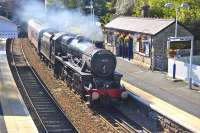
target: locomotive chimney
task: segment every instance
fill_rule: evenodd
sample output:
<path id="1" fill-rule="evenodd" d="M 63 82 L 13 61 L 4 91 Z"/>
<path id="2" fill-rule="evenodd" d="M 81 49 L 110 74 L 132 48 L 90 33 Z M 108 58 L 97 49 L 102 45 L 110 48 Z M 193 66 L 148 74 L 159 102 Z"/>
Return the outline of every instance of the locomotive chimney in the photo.
<path id="1" fill-rule="evenodd" d="M 148 17 L 149 15 L 149 10 L 150 6 L 149 5 L 145 3 L 143 7 L 141 8 L 142 14 L 141 12 L 142 16 L 143 17 Z"/>

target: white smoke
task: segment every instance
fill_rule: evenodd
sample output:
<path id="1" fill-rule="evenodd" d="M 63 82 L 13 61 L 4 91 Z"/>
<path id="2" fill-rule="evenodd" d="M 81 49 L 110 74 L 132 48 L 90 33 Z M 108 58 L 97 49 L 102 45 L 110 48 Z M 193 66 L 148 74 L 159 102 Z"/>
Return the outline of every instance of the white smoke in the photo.
<path id="1" fill-rule="evenodd" d="M 23 3 L 23 5 L 22 9 L 18 11 L 18 16 L 23 19 L 22 20 L 27 22 L 30 19 L 36 19 L 46 24 L 44 25 L 46 26 L 62 32 L 68 32 L 81 35 L 86 37 L 92 40 L 98 41 L 102 41 L 103 39 L 103 34 L 102 30 L 100 26 L 96 25 L 96 22 L 98 22 L 98 20 L 95 16 L 94 20 L 94 22 L 92 18 L 89 14 L 88 16 L 83 14 L 80 10 L 70 10 L 62 8 L 57 8 L 53 9 L 52 8 L 50 12 L 46 13 L 44 6 L 44 4 L 34 1 L 30 1 L 32 2 L 27 2 Z M 57 3 L 55 7 L 57 7 L 61 5 L 62 4 Z"/>

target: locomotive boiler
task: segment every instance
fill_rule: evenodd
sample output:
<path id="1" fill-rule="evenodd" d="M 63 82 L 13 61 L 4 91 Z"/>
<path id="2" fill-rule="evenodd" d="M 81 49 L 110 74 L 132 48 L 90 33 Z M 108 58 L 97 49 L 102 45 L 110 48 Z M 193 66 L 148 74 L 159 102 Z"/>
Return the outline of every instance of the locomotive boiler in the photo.
<path id="1" fill-rule="evenodd" d="M 74 62 L 76 59 L 77 65 L 83 69 L 83 70 L 81 71 L 85 71 L 84 69 L 88 69 L 93 74 L 96 76 L 108 78 L 113 74 L 116 66 L 116 59 L 114 55 L 109 51 L 104 49 L 100 49 L 95 46 L 91 41 L 85 40 L 84 39 L 84 38 L 69 36 L 64 36 L 61 40 L 61 47 L 63 55 L 73 58 L 73 60 Z"/>
<path id="2" fill-rule="evenodd" d="M 97 47 L 94 42 L 82 36 L 74 35 L 76 34 L 58 32 L 54 30 L 50 29 L 44 28 L 37 29 L 38 24 L 32 22 L 28 25 L 30 33 L 29 40 L 33 43 L 35 47 L 38 52 L 38 54 L 45 63 L 53 69 L 54 76 L 59 79 L 66 81 L 69 86 L 70 86 L 78 93 L 84 98 L 88 100 L 88 103 L 93 103 L 99 101 L 102 103 L 106 103 L 113 99 L 119 99 L 127 97 L 127 93 L 124 88 L 120 85 L 120 81 L 122 76 L 120 73 L 115 72 L 116 62 L 116 58 L 110 51 Z M 32 36 L 30 35 L 36 35 L 37 33 L 38 37 Z"/>

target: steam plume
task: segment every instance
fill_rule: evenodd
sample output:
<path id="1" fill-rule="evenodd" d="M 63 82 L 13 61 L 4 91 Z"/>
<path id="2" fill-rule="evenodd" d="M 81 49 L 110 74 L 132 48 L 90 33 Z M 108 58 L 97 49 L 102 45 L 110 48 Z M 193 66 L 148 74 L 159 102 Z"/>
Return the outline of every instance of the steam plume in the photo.
<path id="1" fill-rule="evenodd" d="M 90 16 L 85 15 L 79 10 L 70 10 L 62 8 L 62 4 L 57 3 L 55 7 L 61 7 L 61 8 L 57 8 L 51 9 L 52 10 L 47 13 L 45 11 L 44 4 L 34 1 L 28 1 L 24 2 L 23 2 L 21 10 L 20 9 L 17 13 L 20 18 L 22 18 L 22 20 L 26 22 L 30 19 L 36 19 L 42 22 L 44 22 L 45 26 L 58 30 L 62 32 L 68 32 L 78 34 L 86 37 L 90 39 L 98 41 L 102 41 L 103 39 L 103 34 L 101 28 L 102 27 L 97 26 L 95 22 L 99 21 L 98 20 L 95 16 L 94 22 L 92 21 L 92 17 Z"/>

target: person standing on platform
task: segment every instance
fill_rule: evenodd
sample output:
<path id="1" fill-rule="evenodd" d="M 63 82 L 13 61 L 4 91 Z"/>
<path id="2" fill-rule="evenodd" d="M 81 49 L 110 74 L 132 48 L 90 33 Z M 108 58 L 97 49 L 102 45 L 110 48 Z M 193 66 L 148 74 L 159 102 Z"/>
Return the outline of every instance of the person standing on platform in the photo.
<path id="1" fill-rule="evenodd" d="M 120 57 L 123 57 L 123 34 L 120 34 L 118 39 L 119 45 L 119 49 Z"/>
<path id="2" fill-rule="evenodd" d="M 126 34 L 122 33 L 122 39 L 121 37 L 122 47 L 122 57 L 125 58 L 126 56 L 126 52 L 125 49 L 126 51 L 125 47 L 126 49 L 125 44 L 125 35 Z"/>
<path id="3" fill-rule="evenodd" d="M 128 58 L 128 52 L 129 50 L 128 49 L 129 41 L 129 37 L 130 36 L 126 35 L 124 40 L 125 44 L 125 50 L 124 48 L 125 52 L 125 57 Z"/>
<path id="4" fill-rule="evenodd" d="M 120 44 L 118 40 L 119 36 L 120 35 L 116 32 L 113 34 L 115 34 L 115 38 L 114 42 L 115 40 L 116 52 L 116 56 L 120 56 L 120 50 L 119 46 Z"/>
<path id="5" fill-rule="evenodd" d="M 128 36 L 129 37 L 128 44 L 128 56 L 129 62 L 132 58 L 133 60 L 133 39 L 130 33 Z"/>
<path id="6" fill-rule="evenodd" d="M 126 59 L 127 57 L 130 62 L 130 60 L 132 56 L 131 57 L 133 47 L 131 47 L 130 43 L 130 39 L 131 35 L 129 34 L 127 34 L 125 38 L 126 50 L 125 49 L 126 55 Z"/>

